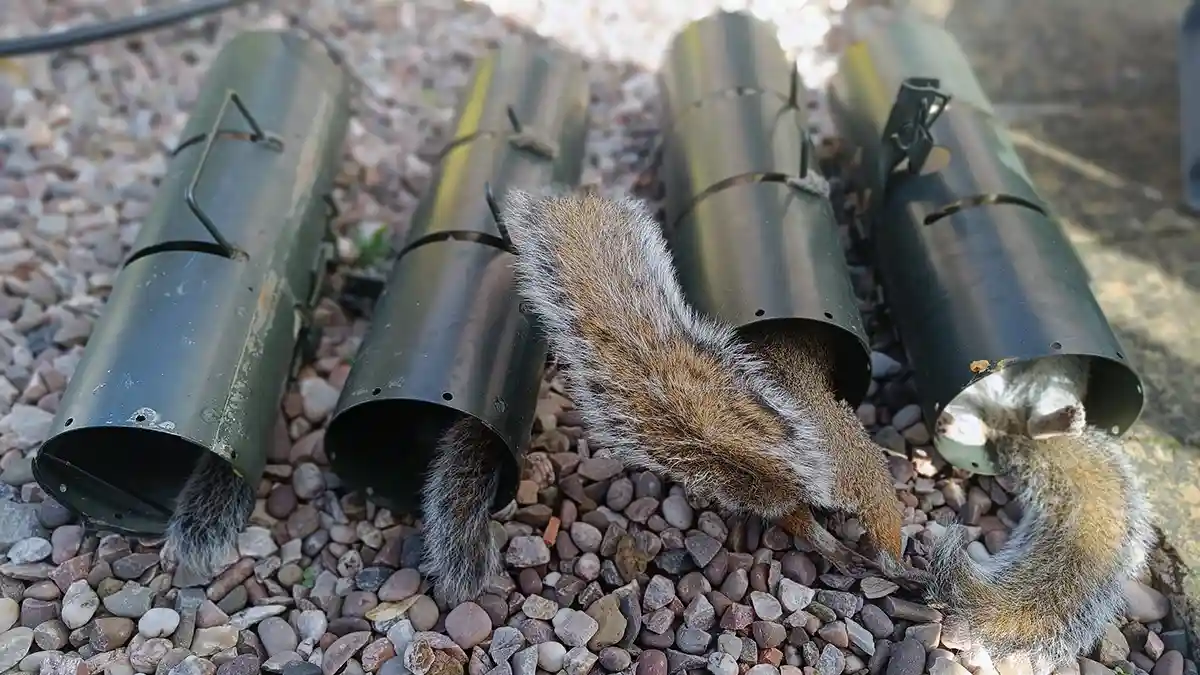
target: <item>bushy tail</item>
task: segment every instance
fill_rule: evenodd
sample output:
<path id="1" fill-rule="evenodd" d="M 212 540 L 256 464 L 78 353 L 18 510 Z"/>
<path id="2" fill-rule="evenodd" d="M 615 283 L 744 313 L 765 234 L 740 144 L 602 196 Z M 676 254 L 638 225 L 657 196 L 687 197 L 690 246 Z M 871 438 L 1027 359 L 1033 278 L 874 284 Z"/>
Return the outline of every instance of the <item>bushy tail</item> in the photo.
<path id="1" fill-rule="evenodd" d="M 174 513 L 168 524 L 164 557 L 175 562 L 179 567 L 203 578 L 213 577 L 236 551 L 237 537 L 254 510 L 255 494 L 249 483 L 235 473 L 231 465 L 213 453 L 205 452 L 180 493 Z"/>
<path id="2" fill-rule="evenodd" d="M 422 518 L 424 529 L 423 574 L 434 578 L 434 591 L 438 600 L 450 606 L 473 599 L 478 596 L 486 582 L 503 571 L 500 551 L 490 532 L 490 513 L 499 483 L 498 459 L 490 446 L 488 433 L 481 423 L 471 417 L 465 417 L 453 425 L 442 438 L 429 466 L 422 494 Z"/>
<path id="3" fill-rule="evenodd" d="M 744 347 L 731 327 L 697 313 L 685 300 L 658 224 L 645 206 L 631 199 L 613 200 L 591 193 L 536 196 L 510 190 L 501 217 L 517 253 L 514 267 L 518 291 L 538 318 L 556 359 L 566 366 L 570 392 L 589 429 L 591 438 L 629 465 L 652 469 L 684 485 L 693 493 L 772 518 L 786 515 L 801 501 L 824 508 L 832 507 L 832 472 L 827 451 L 814 423 L 794 399 L 773 380 L 763 362 Z"/>
<path id="4" fill-rule="evenodd" d="M 1092 429 L 1043 440 L 1009 437 L 996 446 L 999 454 L 1008 460 L 1021 486 L 1022 519 L 1004 547 L 988 560 L 978 563 L 965 551 L 970 537 L 965 527 L 951 526 L 938 543 L 930 563 L 933 578 L 928 591 L 930 602 L 945 609 L 949 622 L 961 623 L 994 660 L 1012 656 L 1028 658 L 1037 673 L 1049 672 L 1093 647 L 1113 620 L 1125 609 L 1123 584 L 1142 572 L 1154 539 L 1150 509 L 1132 469 L 1120 453 L 1120 442 L 1103 431 Z"/>

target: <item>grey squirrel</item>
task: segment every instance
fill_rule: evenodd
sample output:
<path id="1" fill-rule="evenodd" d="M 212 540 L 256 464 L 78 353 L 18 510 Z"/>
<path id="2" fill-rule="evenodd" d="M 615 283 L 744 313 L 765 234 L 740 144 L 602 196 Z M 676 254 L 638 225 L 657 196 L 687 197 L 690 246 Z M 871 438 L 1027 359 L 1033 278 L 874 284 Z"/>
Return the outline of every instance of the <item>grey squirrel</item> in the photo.
<path id="1" fill-rule="evenodd" d="M 612 200 L 593 194 L 549 194 L 541 198 L 516 190 L 509 192 L 500 217 L 515 250 L 514 272 L 518 291 L 538 319 L 557 361 L 567 367 L 568 390 L 593 440 L 628 466 L 650 469 L 727 508 L 775 520 L 791 533 L 807 540 L 839 570 L 850 572 L 854 566 L 876 566 L 891 574 L 902 575 L 902 513 L 883 454 L 866 433 L 852 409 L 833 395 L 827 348 L 820 340 L 794 336 L 745 341 L 731 327 L 697 313 L 685 300 L 658 223 L 641 202 L 632 199 Z M 814 521 L 811 506 L 858 514 L 877 555 L 873 562 L 851 551 Z"/>
<path id="2" fill-rule="evenodd" d="M 952 526 L 937 544 L 930 566 L 934 574 L 927 594 L 932 603 L 946 607 L 953 621 L 962 621 L 972 637 L 994 659 L 1009 657 L 1028 658 L 1036 672 L 1048 672 L 1094 646 L 1125 606 L 1122 585 L 1142 572 L 1155 539 L 1151 508 L 1116 436 L 1087 425 L 1083 401 L 1088 388 L 1089 364 L 1085 358 L 1065 355 L 1011 365 L 977 382 L 943 410 L 936 424 L 937 433 L 969 445 L 991 444 L 1002 467 L 1016 479 L 1024 515 L 1003 549 L 985 562 L 976 562 L 964 551 L 969 539 L 965 527 Z"/>
<path id="3" fill-rule="evenodd" d="M 483 426 L 472 418 L 466 417 L 452 425 L 442 437 L 432 459 L 422 491 L 424 550 L 421 571 L 434 579 L 434 592 L 439 601 L 451 606 L 478 596 L 484 583 L 503 570 L 500 553 L 490 529 L 490 509 L 498 484 L 497 459 L 488 447 Z M 205 452 L 185 484 L 167 528 L 163 558 L 201 578 L 212 578 L 236 556 L 237 538 L 255 507 L 255 494 L 250 485 L 233 471 L 230 465 L 215 454 Z"/>
<path id="4" fill-rule="evenodd" d="M 483 423 L 466 415 L 450 427 L 440 440 L 427 471 L 422 493 L 423 555 L 421 572 L 432 578 L 435 597 L 448 607 L 476 598 L 488 580 L 504 571 L 499 548 L 490 529 L 490 511 L 499 483 L 498 458 L 490 450 Z"/>
<path id="5" fill-rule="evenodd" d="M 173 514 L 168 523 L 162 557 L 176 566 L 200 578 L 207 579 L 216 575 L 236 553 L 237 538 L 253 511 L 256 499 L 254 489 L 241 477 L 237 475 L 230 464 L 214 453 L 204 452 L 186 482 L 177 499 Z"/>

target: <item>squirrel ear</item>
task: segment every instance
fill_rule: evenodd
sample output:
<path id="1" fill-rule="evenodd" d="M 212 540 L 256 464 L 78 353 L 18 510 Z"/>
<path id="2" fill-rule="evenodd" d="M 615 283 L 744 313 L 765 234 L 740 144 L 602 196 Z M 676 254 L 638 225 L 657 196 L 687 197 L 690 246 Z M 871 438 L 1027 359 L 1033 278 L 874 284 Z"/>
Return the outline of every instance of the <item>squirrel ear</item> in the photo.
<path id="1" fill-rule="evenodd" d="M 1085 427 L 1086 423 L 1085 412 L 1082 405 L 1076 404 L 1063 407 L 1049 413 L 1031 416 L 1027 425 L 1029 436 L 1034 439 L 1040 439 L 1063 435 L 1081 433 Z"/>

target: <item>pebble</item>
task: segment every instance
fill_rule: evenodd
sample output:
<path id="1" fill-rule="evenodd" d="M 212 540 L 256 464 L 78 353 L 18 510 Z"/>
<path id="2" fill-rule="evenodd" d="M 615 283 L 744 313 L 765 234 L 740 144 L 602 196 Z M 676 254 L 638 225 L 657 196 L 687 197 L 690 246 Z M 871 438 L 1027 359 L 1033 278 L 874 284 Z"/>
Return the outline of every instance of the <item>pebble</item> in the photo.
<path id="1" fill-rule="evenodd" d="M 592 669 L 597 662 L 598 658 L 595 654 L 582 647 L 577 647 L 568 651 L 563 660 L 563 671 L 568 675 L 587 675 Z"/>
<path id="2" fill-rule="evenodd" d="M 905 639 L 892 647 L 886 670 L 886 675 L 920 675 L 924 669 L 926 657 L 926 650 L 920 642 L 910 639 Z"/>
<path id="3" fill-rule="evenodd" d="M 51 542 L 41 537 L 29 537 L 18 541 L 12 545 L 7 554 L 11 564 L 26 564 L 39 562 L 51 556 L 52 550 Z"/>
<path id="4" fill-rule="evenodd" d="M 779 600 L 769 594 L 758 591 L 754 591 L 750 593 L 750 601 L 758 618 L 769 621 L 774 621 L 781 618 L 783 610 Z"/>
<path id="5" fill-rule="evenodd" d="M 1172 650 L 1163 654 L 1154 665 L 1151 675 L 1182 675 L 1185 667 L 1185 660 L 1183 655 L 1178 651 Z"/>
<path id="6" fill-rule="evenodd" d="M 0 633 L 8 630 L 16 624 L 20 617 L 20 608 L 16 601 L 10 598 L 0 598 Z"/>
<path id="7" fill-rule="evenodd" d="M 659 650 L 644 650 L 637 660 L 636 671 L 636 675 L 668 675 L 668 661 L 665 653 Z"/>
<path id="8" fill-rule="evenodd" d="M 714 652 L 708 655 L 708 659 L 707 668 L 712 675 L 738 675 L 738 668 L 736 659 L 728 653 L 722 652 Z"/>
<path id="9" fill-rule="evenodd" d="M 662 502 L 661 509 L 663 517 L 669 525 L 683 531 L 691 527 L 694 521 L 694 511 L 683 495 L 675 494 L 670 496 Z"/>
<path id="10" fill-rule="evenodd" d="M 836 646 L 832 644 L 826 644 L 821 652 L 815 668 L 818 675 L 841 675 L 846 665 L 846 659 L 844 653 Z"/>
<path id="11" fill-rule="evenodd" d="M 645 610 L 650 611 L 657 610 L 671 603 L 676 598 L 675 584 L 665 576 L 656 575 L 650 579 L 642 600 L 642 605 Z"/>
<path id="12" fill-rule="evenodd" d="M 1150 623 L 1164 619 L 1170 610 L 1169 600 L 1160 592 L 1136 580 L 1129 580 L 1123 585 L 1124 597 L 1129 606 L 1126 615 L 1132 620 L 1144 623 Z"/>
<path id="13" fill-rule="evenodd" d="M 136 624 L 128 618 L 114 617 L 99 618 L 93 623 L 89 643 L 93 649 L 99 652 L 106 652 L 125 645 L 134 633 Z"/>
<path id="14" fill-rule="evenodd" d="M 100 599 L 86 580 L 79 580 L 70 584 L 64 595 L 61 613 L 61 617 L 68 628 L 73 629 L 81 627 L 88 623 L 100 606 Z"/>
<path id="15" fill-rule="evenodd" d="M 454 642 L 464 649 L 469 649 L 481 643 L 490 635 L 492 628 L 492 620 L 484 609 L 474 602 L 466 602 L 455 607 L 447 616 L 445 622 L 446 631 Z"/>
<path id="16" fill-rule="evenodd" d="M 232 648 L 236 645 L 238 636 L 237 630 L 231 626 L 218 626 L 209 628 L 200 628 L 195 631 L 192 643 L 190 648 L 196 655 L 206 657 L 224 650 Z"/>
<path id="17" fill-rule="evenodd" d="M 149 610 L 153 601 L 153 590 L 130 582 L 119 591 L 103 598 L 103 604 L 106 609 L 115 616 L 135 619 L 139 618 Z"/>
<path id="18" fill-rule="evenodd" d="M 599 631 L 599 623 L 594 619 L 583 612 L 567 608 L 562 608 L 557 612 L 552 621 L 555 634 L 567 645 L 574 647 L 585 646 L 590 639 Z"/>
<path id="19" fill-rule="evenodd" d="M 0 672 L 4 672 L 16 665 L 25 657 L 33 643 L 33 629 L 26 627 L 14 627 L 0 634 Z"/>
<path id="20" fill-rule="evenodd" d="M 298 638 L 296 632 L 288 622 L 280 617 L 269 617 L 258 624 L 256 631 L 263 646 L 268 656 L 273 656 L 280 653 L 295 651 L 298 644 Z"/>
<path id="21" fill-rule="evenodd" d="M 540 668 L 551 673 L 556 672 L 562 669 L 567 651 L 566 647 L 557 642 L 544 642 L 536 646 L 537 653 L 537 663 Z"/>
<path id="22" fill-rule="evenodd" d="M 509 566 L 520 568 L 531 567 L 548 564 L 550 560 L 550 552 L 544 540 L 538 536 L 519 536 L 513 538 L 509 543 L 506 555 L 506 561 Z"/>
<path id="23" fill-rule="evenodd" d="M 171 608 L 159 607 L 151 609 L 138 620 L 138 631 L 145 638 L 167 637 L 173 634 L 180 624 L 180 614 Z"/>

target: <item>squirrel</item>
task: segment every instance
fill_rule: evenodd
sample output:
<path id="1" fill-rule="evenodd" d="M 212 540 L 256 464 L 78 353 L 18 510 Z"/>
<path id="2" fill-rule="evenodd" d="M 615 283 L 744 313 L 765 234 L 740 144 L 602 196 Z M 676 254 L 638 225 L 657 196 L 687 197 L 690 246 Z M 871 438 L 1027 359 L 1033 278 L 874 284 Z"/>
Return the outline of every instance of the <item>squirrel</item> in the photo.
<path id="1" fill-rule="evenodd" d="M 424 546 L 421 573 L 432 578 L 435 598 L 448 607 L 477 598 L 486 582 L 504 571 L 499 547 L 492 534 L 490 512 L 499 484 L 498 460 L 489 443 L 486 428 L 476 419 L 465 416 L 450 426 L 441 438 L 427 470 L 421 501 Z"/>
<path id="2" fill-rule="evenodd" d="M 851 408 L 833 395 L 829 349 L 815 336 L 767 334 L 752 342 L 742 339 L 732 327 L 698 313 L 684 298 L 667 245 L 656 220 L 639 199 L 606 199 L 592 192 L 572 193 L 553 189 L 540 196 L 517 190 L 508 191 L 500 220 L 516 254 L 513 265 L 516 290 L 539 321 L 554 356 L 566 369 L 568 391 L 595 442 L 628 466 L 652 470 L 729 509 L 774 520 L 788 532 L 806 540 L 840 571 L 853 575 L 857 566 L 879 568 L 891 575 L 903 575 L 901 524 L 903 515 L 883 453 L 872 441 Z M 815 522 L 811 507 L 857 514 L 876 553 L 874 561 L 852 551 Z"/>
<path id="3" fill-rule="evenodd" d="M 926 595 L 931 604 L 947 609 L 949 621 L 961 623 L 992 659 L 1026 658 L 1039 674 L 1070 661 L 1099 642 L 1109 623 L 1125 609 L 1123 583 L 1142 574 L 1155 539 L 1151 507 L 1117 436 L 1088 425 L 1083 401 L 1088 382 L 1088 360 L 1064 355 L 1011 365 L 978 381 L 939 415 L 935 432 L 962 443 L 990 446 L 1001 466 L 1018 484 L 1023 517 L 1003 548 L 984 563 L 976 562 L 964 551 L 969 538 L 965 527 L 952 525 L 937 543 L 929 565 L 933 575 Z"/>
<path id="4" fill-rule="evenodd" d="M 179 568 L 203 579 L 213 578 L 237 552 L 237 537 L 253 512 L 256 498 L 254 489 L 234 471 L 230 464 L 214 453 L 204 452 L 186 482 L 177 499 L 175 508 L 166 528 L 166 541 L 161 556 Z"/>

